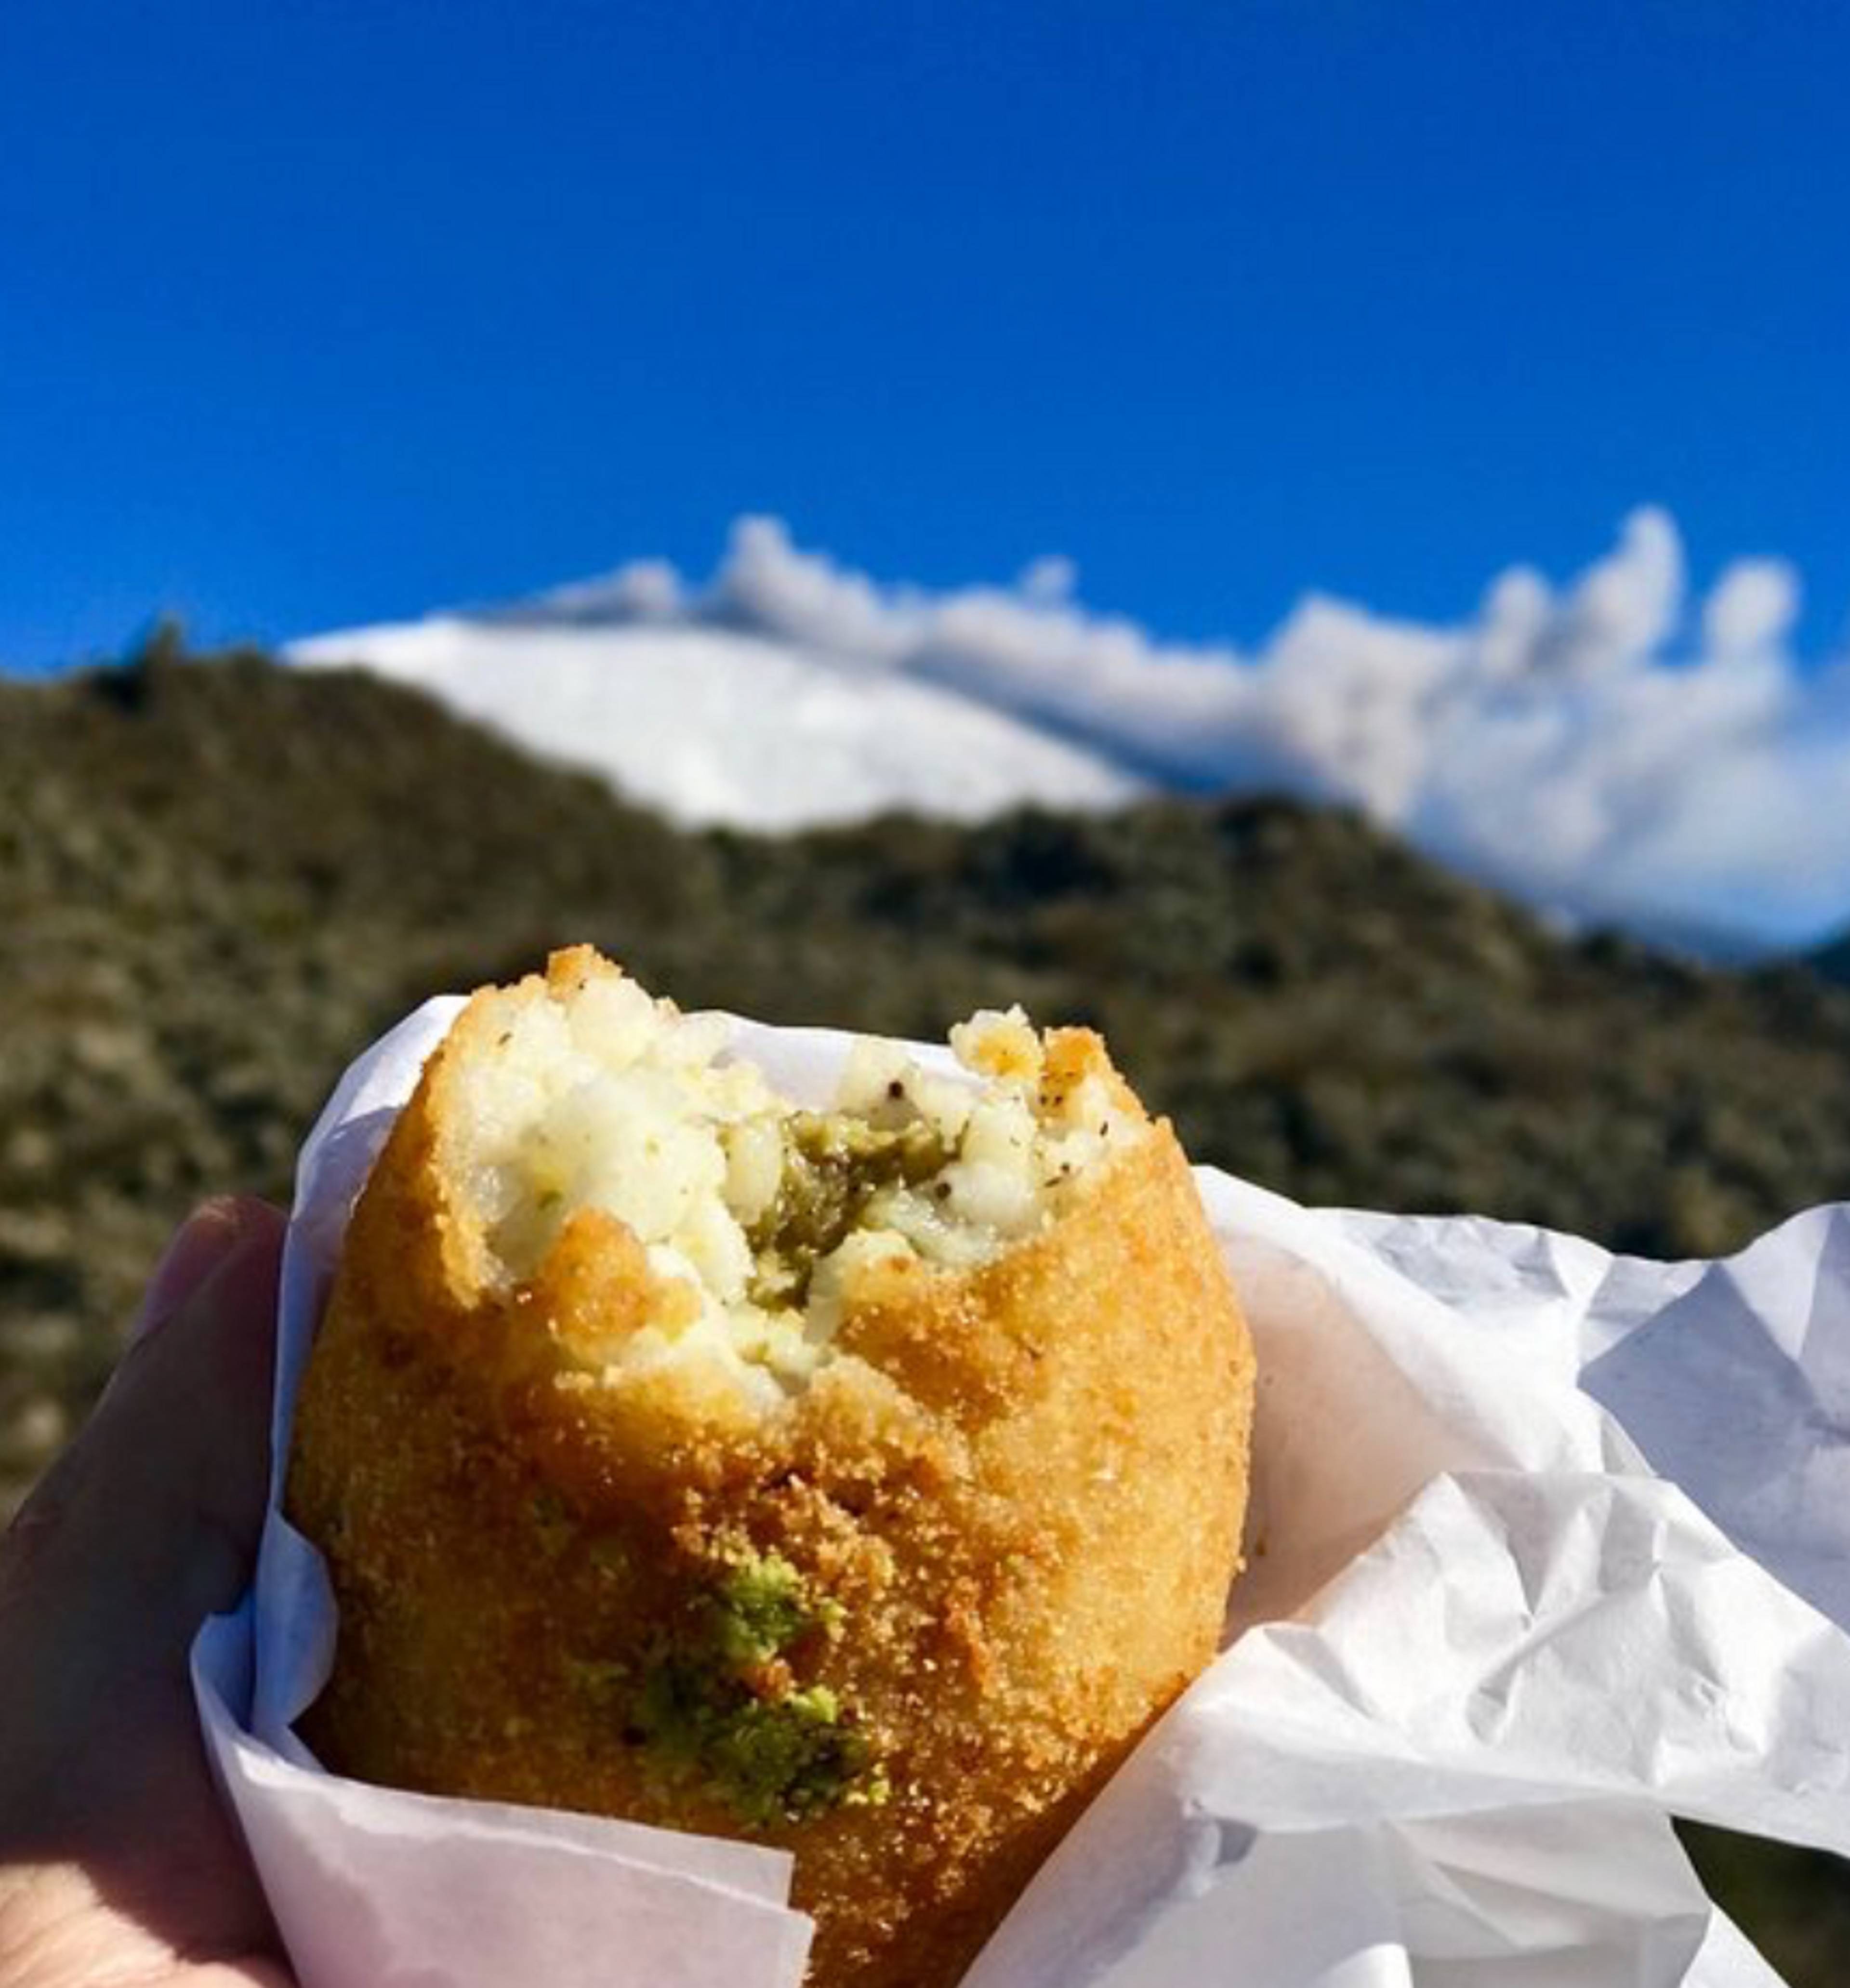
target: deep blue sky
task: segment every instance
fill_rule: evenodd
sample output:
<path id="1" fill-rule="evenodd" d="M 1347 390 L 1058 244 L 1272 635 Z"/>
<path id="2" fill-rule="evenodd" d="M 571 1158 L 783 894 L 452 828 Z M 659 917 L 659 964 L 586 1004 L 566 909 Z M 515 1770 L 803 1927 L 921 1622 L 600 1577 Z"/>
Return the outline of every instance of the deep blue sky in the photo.
<path id="1" fill-rule="evenodd" d="M 156 609 L 179 608 L 201 635 L 282 636 L 526 590 L 654 553 L 704 572 L 736 512 L 773 510 L 806 542 L 885 576 L 942 583 L 1008 576 L 1040 552 L 1072 554 L 1087 600 L 1175 635 L 1256 640 L 1311 586 L 1422 617 L 1466 614 L 1495 570 L 1522 557 L 1560 576 L 1606 549 L 1621 515 L 1641 500 L 1667 504 L 1684 529 L 1699 582 L 1738 553 L 1783 553 L 1808 583 L 1801 647 L 1840 647 L 1850 614 L 1850 175 L 1842 137 L 1850 10 L 1828 0 L 1654 0 L 1530 8 L 1476 0 L 1252 0 L 1241 5 L 666 1 L 644 8 L 553 0 L 7 0 L 0 8 L 0 661 L 32 666 L 114 649 Z"/>

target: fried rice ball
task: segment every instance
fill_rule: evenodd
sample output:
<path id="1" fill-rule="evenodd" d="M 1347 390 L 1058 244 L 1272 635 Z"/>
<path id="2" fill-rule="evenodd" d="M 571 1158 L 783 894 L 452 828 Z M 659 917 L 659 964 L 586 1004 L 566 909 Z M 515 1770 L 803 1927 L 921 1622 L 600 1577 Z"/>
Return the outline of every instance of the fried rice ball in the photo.
<path id="1" fill-rule="evenodd" d="M 418 1790 L 573 1809 L 786 1847 L 795 1854 L 793 1902 L 815 1916 L 815 1988 L 949 1988 L 1087 1799 L 1212 1653 L 1240 1550 L 1254 1373 L 1248 1336 L 1174 1135 L 1146 1115 L 1088 1030 L 1034 1031 L 1018 1013 L 980 1015 L 952 1033 L 959 1067 L 922 1067 L 895 1043 L 857 1041 L 830 1111 L 800 1111 L 725 1048 L 728 1025 L 654 1000 L 588 948 L 555 955 L 545 975 L 476 993 L 423 1073 L 363 1192 L 300 1396 L 286 1495 L 288 1515 L 326 1557 L 340 1616 L 334 1672 L 303 1732 L 330 1768 Z"/>

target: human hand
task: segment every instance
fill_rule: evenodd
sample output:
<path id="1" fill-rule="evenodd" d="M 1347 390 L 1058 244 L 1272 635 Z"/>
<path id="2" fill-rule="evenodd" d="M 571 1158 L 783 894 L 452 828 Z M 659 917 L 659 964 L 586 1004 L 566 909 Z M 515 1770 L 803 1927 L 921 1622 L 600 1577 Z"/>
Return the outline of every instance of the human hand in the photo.
<path id="1" fill-rule="evenodd" d="M 179 1231 L 151 1284 L 132 1342 L 93 1417 L 35 1491 L 0 1545 L 0 1988 L 291 1988 L 256 1878 L 210 1780 L 188 1672 L 188 1648 L 204 1618 L 233 1606 L 249 1582 L 266 1497 L 274 1316 L 283 1222 L 276 1211 L 254 1199 L 209 1202 Z"/>

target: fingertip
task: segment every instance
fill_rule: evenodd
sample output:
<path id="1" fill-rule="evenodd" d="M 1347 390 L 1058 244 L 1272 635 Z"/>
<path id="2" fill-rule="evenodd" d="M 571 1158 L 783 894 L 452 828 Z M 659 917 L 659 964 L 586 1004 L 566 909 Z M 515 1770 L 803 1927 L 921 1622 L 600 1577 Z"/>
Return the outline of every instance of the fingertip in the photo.
<path id="1" fill-rule="evenodd" d="M 215 1261 L 205 1280 L 189 1295 L 186 1307 L 208 1310 L 219 1316 L 238 1337 L 259 1343 L 267 1355 L 273 1344 L 282 1255 L 287 1227 L 286 1219 L 276 1208 L 252 1196 L 238 1200 L 237 1230 L 230 1247 Z"/>
<path id="2" fill-rule="evenodd" d="M 169 1320 L 235 1253 L 249 1241 L 279 1239 L 286 1222 L 279 1212 L 256 1196 L 221 1195 L 203 1202 L 176 1232 L 157 1266 L 127 1335 L 129 1344 L 144 1338 Z"/>

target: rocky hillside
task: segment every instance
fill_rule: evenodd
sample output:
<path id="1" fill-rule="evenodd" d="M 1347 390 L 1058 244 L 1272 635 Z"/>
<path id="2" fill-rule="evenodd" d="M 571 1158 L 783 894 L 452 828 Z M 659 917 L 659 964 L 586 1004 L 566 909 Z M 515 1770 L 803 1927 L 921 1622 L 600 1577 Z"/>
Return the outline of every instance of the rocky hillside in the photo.
<path id="1" fill-rule="evenodd" d="M 1723 1250 L 1805 1202 L 1850 1194 L 1850 994 L 1798 969 L 1747 976 L 1706 972 L 1605 937 L 1571 943 L 1344 816 L 1274 803 L 1151 804 L 1108 818 L 1023 813 L 972 829 L 900 819 L 783 840 L 678 833 L 587 779 L 540 766 L 407 691 L 357 674 L 282 671 L 252 655 L 190 662 L 164 650 L 119 671 L 0 689 L 0 1498 L 15 1497 L 98 1387 L 140 1281 L 169 1226 L 201 1193 L 235 1185 L 286 1195 L 293 1148 L 346 1058 L 422 994 L 524 968 L 556 942 L 588 936 L 682 1000 L 930 1035 L 975 1004 L 1023 999 L 1038 1015 L 1098 1022 L 1145 1093 L 1174 1112 L 1194 1152 L 1307 1199 L 1439 1210 L 1469 1208 L 1574 1229 L 1628 1249 L 1672 1255 Z"/>

